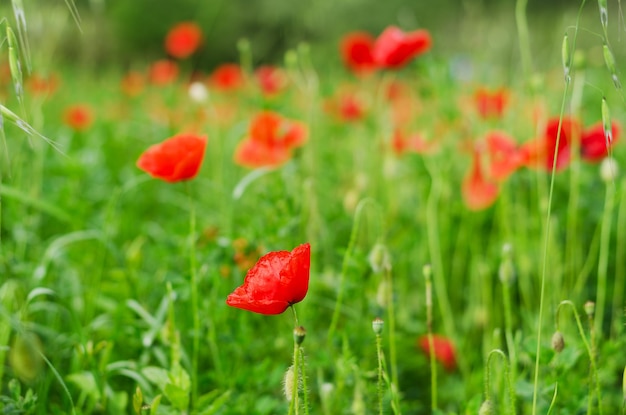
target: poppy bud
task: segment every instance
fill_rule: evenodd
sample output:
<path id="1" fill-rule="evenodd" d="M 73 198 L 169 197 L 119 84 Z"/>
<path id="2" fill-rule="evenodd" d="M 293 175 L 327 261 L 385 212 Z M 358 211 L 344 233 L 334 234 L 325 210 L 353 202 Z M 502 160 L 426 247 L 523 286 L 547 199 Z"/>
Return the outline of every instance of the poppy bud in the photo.
<path id="1" fill-rule="evenodd" d="M 607 4 L 607 0 L 598 0 L 598 4 L 600 13 L 600 17 L 601 23 L 605 32 L 606 32 L 608 25 L 608 15 Z"/>
<path id="2" fill-rule="evenodd" d="M 503 259 L 500 265 L 498 274 L 500 279 L 502 283 L 506 284 L 510 284 L 514 281 L 515 277 L 515 270 L 511 258 L 511 253 L 512 249 L 510 244 L 506 243 L 503 247 Z"/>
<path id="3" fill-rule="evenodd" d="M 565 345 L 564 338 L 563 334 L 559 331 L 557 330 L 553 335 L 551 341 L 551 343 L 552 349 L 559 353 L 564 349 Z"/>
<path id="4" fill-rule="evenodd" d="M 495 414 L 494 404 L 493 403 L 490 399 L 486 399 L 481 405 L 478 414 L 481 415 L 491 415 Z"/>
<path id="5" fill-rule="evenodd" d="M 297 345 L 301 345 L 306 335 L 306 331 L 304 327 L 300 326 L 295 328 L 293 332 L 294 340 Z"/>
<path id="6" fill-rule="evenodd" d="M 374 246 L 370 252 L 368 258 L 369 263 L 373 271 L 377 273 L 391 269 L 389 253 L 385 245 L 378 243 L 374 245 Z"/>
<path id="7" fill-rule="evenodd" d="M 562 48 L 562 64 L 563 64 L 565 80 L 568 84 L 570 80 L 571 62 L 571 57 L 569 41 L 567 32 L 565 34 L 563 39 Z"/>
<path id="8" fill-rule="evenodd" d="M 619 169 L 616 160 L 610 157 L 606 157 L 602 162 L 600 166 L 600 175 L 603 181 L 607 183 L 614 181 L 617 177 L 619 173 Z"/>
<path id="9" fill-rule="evenodd" d="M 384 322 L 381 318 L 377 317 L 372 321 L 372 328 L 374 332 L 377 336 L 381 335 L 383 330 L 384 324 Z"/>
<path id="10" fill-rule="evenodd" d="M 616 89 L 621 89 L 621 84 L 618 78 L 616 70 L 616 64 L 614 56 L 611 51 L 608 45 L 605 43 L 603 46 L 603 53 L 606 65 L 609 70 Z"/>
<path id="11" fill-rule="evenodd" d="M 283 390 L 285 397 L 288 402 L 291 402 L 292 397 L 293 393 L 294 379 L 294 369 L 291 365 L 286 372 L 283 379 Z"/>
<path id="12" fill-rule="evenodd" d="M 603 97 L 601 106 L 602 122 L 603 130 L 606 142 L 606 147 L 609 147 L 613 140 L 613 129 L 611 121 L 610 110 L 607 102 L 605 97 Z"/>
<path id="13" fill-rule="evenodd" d="M 584 310 L 588 317 L 593 317 L 593 316 L 595 312 L 595 302 L 591 301 L 587 301 L 584 305 Z"/>
<path id="14" fill-rule="evenodd" d="M 209 93 L 207 88 L 204 83 L 200 82 L 194 82 L 190 84 L 188 90 L 188 94 L 191 100 L 198 104 L 205 103 L 209 97 Z"/>

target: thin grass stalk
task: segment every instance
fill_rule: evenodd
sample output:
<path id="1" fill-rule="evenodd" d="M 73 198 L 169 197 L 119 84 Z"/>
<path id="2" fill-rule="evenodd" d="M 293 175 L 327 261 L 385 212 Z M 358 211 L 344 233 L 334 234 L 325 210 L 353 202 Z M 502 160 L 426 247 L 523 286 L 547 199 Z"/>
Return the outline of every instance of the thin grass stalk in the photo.
<path id="1" fill-rule="evenodd" d="M 547 271 L 547 263 L 549 255 L 549 246 L 550 236 L 552 203 L 553 199 L 556 173 L 556 165 L 558 157 L 558 151 L 561 137 L 562 127 L 566 101 L 570 84 L 570 76 L 565 76 L 565 87 L 562 99 L 559 116 L 559 122 L 557 130 L 557 137 L 555 145 L 555 151 L 552 168 L 550 183 L 548 203 L 546 215 L 545 236 L 542 262 L 542 266 L 539 311 L 537 333 L 536 355 L 534 369 L 533 392 L 532 409 L 531 414 L 536 415 L 537 411 L 537 405 L 539 381 L 539 365 L 541 353 L 541 339 L 544 308 L 545 290 Z M 575 51 L 578 29 L 583 8 L 586 0 L 583 0 L 579 9 L 572 43 L 572 50 Z M 563 63 L 572 67 L 571 57 L 569 61 Z"/>
<path id="2" fill-rule="evenodd" d="M 384 412 L 383 407 L 383 398 L 384 394 L 383 383 L 383 362 L 382 343 L 382 339 L 381 334 L 383 321 L 380 319 L 375 319 L 373 323 L 373 327 L 375 334 L 376 343 L 377 359 L 377 389 L 378 407 L 378 411 L 379 415 L 383 415 Z"/>
<path id="3" fill-rule="evenodd" d="M 191 296 L 191 303 L 193 323 L 192 345 L 191 366 L 191 398 L 192 406 L 197 402 L 198 394 L 198 368 L 200 341 L 200 319 L 199 310 L 197 270 L 196 245 L 196 221 L 195 204 L 192 195 L 191 185 L 187 182 L 186 190 L 188 194 L 190 214 L 189 223 L 189 257 Z"/>
<path id="4" fill-rule="evenodd" d="M 626 198 L 623 196 L 626 195 L 626 181 L 623 181 L 621 190 L 616 229 L 617 235 L 615 251 L 615 274 L 612 306 L 613 304 L 612 319 L 614 323 L 612 327 L 612 335 L 616 338 L 623 332 L 623 325 L 620 320 L 620 317 L 623 316 L 623 310 L 624 290 L 622 289 L 625 285 L 626 271 L 626 265 L 623 259 L 626 254 Z"/>
<path id="5" fill-rule="evenodd" d="M 439 233 L 438 221 L 440 186 L 438 177 L 431 165 L 426 164 L 432 181 L 430 193 L 428 197 L 426 210 L 428 243 L 431 260 L 433 265 L 432 268 L 433 282 L 441 316 L 447 334 L 457 343 L 458 338 L 454 321 L 454 317 L 448 296 L 446 280 L 443 263 Z M 459 366 L 463 368 L 464 359 L 460 356 L 459 361 Z"/>
<path id="6" fill-rule="evenodd" d="M 572 308 L 578 329 L 580 337 L 587 352 L 590 363 L 591 371 L 591 387 L 595 386 L 595 390 L 598 402 L 598 413 L 602 415 L 601 398 L 597 367 L 592 345 L 588 341 L 578 313 L 574 304 L 574 303 L 569 300 L 564 300 L 559 303 L 556 310 L 555 318 L 557 331 L 559 328 L 559 314 L 561 307 L 568 305 Z M 591 410 L 591 398 L 588 407 L 588 414 Z M 593 329 L 591 332 L 593 336 Z"/>
<path id="7" fill-rule="evenodd" d="M 392 388 L 398 389 L 399 387 L 396 339 L 396 330 L 395 309 L 393 297 L 393 281 L 391 275 L 391 266 L 385 266 L 383 271 L 384 279 L 386 283 L 386 288 L 387 316 L 389 331 L 389 352 L 391 371 Z"/>
<path id="8" fill-rule="evenodd" d="M 372 205 L 373 207 L 377 207 L 376 203 L 371 199 L 367 198 L 360 201 L 356 208 L 355 213 L 353 226 L 348 245 L 344 254 L 339 284 L 337 297 L 330 325 L 329 327 L 327 340 L 329 345 L 330 345 L 337 327 L 343 303 L 343 298 L 345 294 L 345 282 L 347 277 L 348 269 L 354 248 L 356 244 L 359 231 L 364 210 L 367 205 Z"/>
<path id="9" fill-rule="evenodd" d="M 429 361 L 431 376 L 431 412 L 434 413 L 437 411 L 437 373 L 434 340 L 432 326 L 432 282 L 431 278 L 432 272 L 430 265 L 426 265 L 423 269 L 423 273 L 425 280 L 425 294 L 426 316 L 427 336 L 429 352 Z"/>
<path id="10" fill-rule="evenodd" d="M 603 336 L 603 332 L 602 328 L 604 317 L 605 307 L 607 292 L 607 278 L 611 231 L 613 215 L 613 209 L 616 190 L 613 182 L 606 183 L 605 201 L 602 219 L 600 248 L 598 264 L 598 269 L 595 316 L 594 325 L 594 331 L 600 340 Z"/>
<path id="11" fill-rule="evenodd" d="M 516 0 L 515 17 L 518 35 L 522 65 L 523 77 L 528 80 L 530 78 L 532 70 L 532 57 L 530 45 L 530 39 L 526 11 L 528 0 Z"/>

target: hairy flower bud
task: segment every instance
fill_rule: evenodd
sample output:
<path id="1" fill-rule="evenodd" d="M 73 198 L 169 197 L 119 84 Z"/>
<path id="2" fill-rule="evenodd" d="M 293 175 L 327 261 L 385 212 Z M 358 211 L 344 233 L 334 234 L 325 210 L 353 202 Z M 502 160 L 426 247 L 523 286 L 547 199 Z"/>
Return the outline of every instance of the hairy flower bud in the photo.
<path id="1" fill-rule="evenodd" d="M 553 335 L 551 341 L 551 345 L 553 349 L 554 350 L 558 353 L 559 353 L 563 350 L 565 346 L 564 338 L 563 333 L 557 330 Z"/>

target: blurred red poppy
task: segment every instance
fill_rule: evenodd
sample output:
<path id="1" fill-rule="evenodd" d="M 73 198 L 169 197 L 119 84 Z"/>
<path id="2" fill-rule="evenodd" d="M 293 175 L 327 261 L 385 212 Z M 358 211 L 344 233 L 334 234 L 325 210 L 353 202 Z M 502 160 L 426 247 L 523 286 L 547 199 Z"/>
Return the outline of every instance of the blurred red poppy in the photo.
<path id="1" fill-rule="evenodd" d="M 433 346 L 435 359 L 442 364 L 445 369 L 450 372 L 456 369 L 457 365 L 455 348 L 452 342 L 444 336 L 435 334 L 433 337 Z M 418 343 L 419 347 L 427 357 L 430 357 L 431 351 L 428 335 L 424 335 L 419 338 Z"/>
<path id="2" fill-rule="evenodd" d="M 520 149 L 523 164 L 529 167 L 541 168 L 551 171 L 556 156 L 556 171 L 560 171 L 566 168 L 569 164 L 571 160 L 571 145 L 573 141 L 580 139 L 581 129 L 579 123 L 573 119 L 566 117 L 562 121 L 559 138 L 559 118 L 554 118 L 549 120 L 546 127 L 544 136 L 532 140 L 523 144 Z M 558 139 L 558 154 L 557 151 L 557 137 Z"/>
<path id="3" fill-rule="evenodd" d="M 501 182 L 505 180 L 520 167 L 523 161 L 523 157 L 519 150 L 516 142 L 503 132 L 495 131 L 488 133 L 485 139 L 487 153 L 489 157 L 489 173 L 490 177 Z"/>
<path id="4" fill-rule="evenodd" d="M 365 74 L 374 71 L 377 66 L 373 56 L 373 51 L 375 40 L 373 36 L 368 33 L 358 31 L 346 34 L 341 41 L 340 45 L 340 49 L 343 61 L 346 66 L 356 74 Z"/>
<path id="5" fill-rule="evenodd" d="M 232 63 L 219 65 L 212 73 L 210 76 L 209 81 L 215 88 L 226 91 L 236 89 L 242 86 L 244 81 L 243 73 L 239 65 Z"/>
<path id="6" fill-rule="evenodd" d="M 280 114 L 270 111 L 265 111 L 256 115 L 251 122 L 248 135 L 238 146 L 235 152 L 235 162 L 243 166 L 252 168 L 263 167 L 277 167 L 288 161 L 291 156 L 291 150 L 304 144 L 307 138 L 307 129 L 302 123 L 284 118 Z"/>
<path id="7" fill-rule="evenodd" d="M 430 49 L 432 42 L 430 34 L 427 30 L 423 29 L 417 30 L 410 32 L 405 32 L 395 26 L 390 26 L 383 31 L 376 40 L 373 51 L 373 56 L 376 63 L 381 67 L 393 69 L 397 69 L 405 65 L 414 58 Z"/>
<path id="8" fill-rule="evenodd" d="M 472 164 L 469 171 L 464 179 L 462 183 L 462 193 L 463 199 L 467 207 L 471 210 L 482 210 L 492 205 L 498 197 L 499 192 L 499 188 L 497 184 L 487 179 L 483 172 L 481 164 L 481 155 L 478 150 L 474 150 Z"/>
<path id="9" fill-rule="evenodd" d="M 68 107 L 64 112 L 63 119 L 66 125 L 67 125 L 76 131 L 84 131 L 88 129 L 93 122 L 93 113 L 90 107 L 86 105 L 82 104 L 78 104 Z"/>
<path id="10" fill-rule="evenodd" d="M 28 89 L 33 95 L 46 96 L 52 95 L 57 89 L 59 84 L 59 79 L 55 74 L 51 74 L 47 76 L 34 73 L 28 79 L 26 83 Z"/>
<path id="11" fill-rule="evenodd" d="M 154 177 L 172 183 L 192 179 L 197 175 L 203 160 L 207 141 L 207 137 L 195 134 L 187 133 L 181 133 L 169 138 L 162 142 L 149 147 L 139 158 L 137 162 L 137 167 Z"/>
<path id="12" fill-rule="evenodd" d="M 285 88 L 287 81 L 287 76 L 282 69 L 274 66 L 264 65 L 256 69 L 254 73 L 256 81 L 264 95 L 269 96 L 275 95 Z"/>
<path id="13" fill-rule="evenodd" d="M 508 103 L 509 96 L 509 92 L 504 88 L 497 89 L 492 91 L 485 88 L 478 88 L 474 95 L 474 101 L 478 112 L 481 117 L 486 119 L 489 118 L 501 118 L 503 115 Z"/>
<path id="14" fill-rule="evenodd" d="M 334 116 L 341 121 L 348 122 L 358 121 L 364 118 L 366 111 L 364 103 L 357 93 L 345 90 L 347 91 L 340 91 L 333 97 L 324 102 L 324 108 L 327 112 Z"/>
<path id="15" fill-rule="evenodd" d="M 174 58 L 183 59 L 188 57 L 196 51 L 200 45 L 202 40 L 202 30 L 195 22 L 181 22 L 172 27 L 167 34 L 165 40 L 164 45 L 166 52 Z"/>
<path id="16" fill-rule="evenodd" d="M 304 300 L 308 290 L 310 267 L 310 244 L 306 243 L 295 248 L 291 251 L 279 251 L 271 252 L 261 257 L 255 265 L 247 272 L 243 285 L 235 289 L 227 298 L 226 303 L 230 306 L 266 315 L 273 315 L 282 313 L 290 306 Z"/>
<path id="17" fill-rule="evenodd" d="M 170 60 L 162 59 L 157 61 L 152 64 L 149 70 L 149 78 L 151 83 L 157 85 L 166 85 L 174 82 L 178 76 L 179 72 L 178 65 L 174 62 Z"/>
<path id="18" fill-rule="evenodd" d="M 392 147 L 395 153 L 399 155 L 406 153 L 410 153 L 425 154 L 432 150 L 433 146 L 433 143 L 425 140 L 421 134 L 415 133 L 407 136 L 400 128 L 396 128 L 392 140 Z"/>
<path id="19" fill-rule="evenodd" d="M 589 162 L 598 162 L 608 156 L 609 148 L 618 140 L 620 129 L 616 123 L 612 123 L 610 133 L 608 137 L 605 133 L 602 123 L 600 122 L 585 130 L 582 134 L 580 146 L 580 154 L 583 159 Z"/>

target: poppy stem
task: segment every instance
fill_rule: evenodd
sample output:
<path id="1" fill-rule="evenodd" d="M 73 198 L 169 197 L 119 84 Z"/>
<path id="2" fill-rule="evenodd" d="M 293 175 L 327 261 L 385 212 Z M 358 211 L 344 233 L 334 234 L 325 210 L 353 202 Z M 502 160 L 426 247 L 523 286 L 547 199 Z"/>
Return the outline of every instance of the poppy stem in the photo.
<path id="1" fill-rule="evenodd" d="M 298 327 L 299 325 L 297 314 L 295 308 L 293 304 L 289 306 L 292 311 L 294 319 L 294 327 Z"/>
<path id="2" fill-rule="evenodd" d="M 193 319 L 192 347 L 191 364 L 191 398 L 192 405 L 197 401 L 198 387 L 198 366 L 200 331 L 200 325 L 198 301 L 198 291 L 195 243 L 196 225 L 196 221 L 195 206 L 190 184 L 187 181 L 186 188 L 188 194 L 190 215 L 189 246 L 190 285 L 191 291 L 191 303 Z"/>

